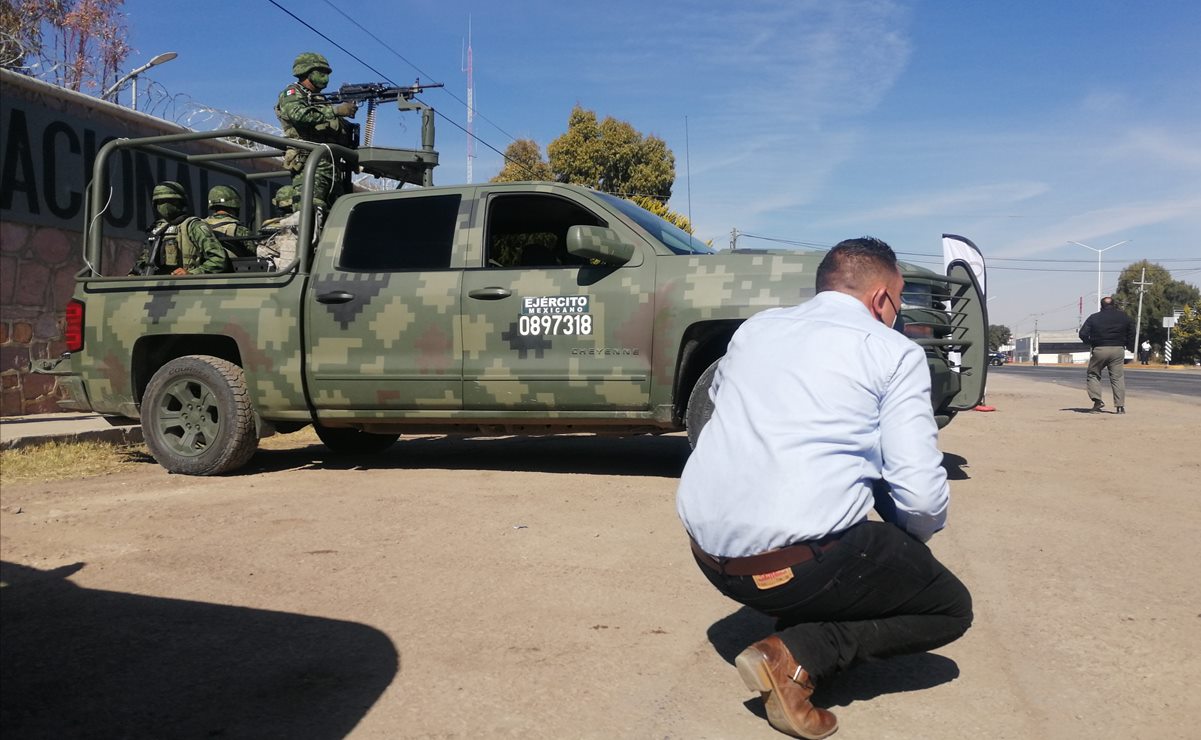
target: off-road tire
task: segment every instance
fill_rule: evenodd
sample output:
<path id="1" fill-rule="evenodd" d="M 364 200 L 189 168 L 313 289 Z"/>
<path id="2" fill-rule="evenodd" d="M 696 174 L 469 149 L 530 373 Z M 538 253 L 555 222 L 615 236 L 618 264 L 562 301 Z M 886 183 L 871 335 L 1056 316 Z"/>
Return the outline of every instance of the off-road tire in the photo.
<path id="1" fill-rule="evenodd" d="M 695 449 L 702 429 L 711 417 L 713 409 L 713 402 L 709 393 L 720 359 L 713 362 L 705 369 L 697 380 L 690 394 L 685 414 L 685 423 L 688 437 L 691 448 Z"/>
<path id="2" fill-rule="evenodd" d="M 389 449 L 398 439 L 400 434 L 383 434 L 371 433 L 351 428 L 327 427 L 320 425 L 314 425 L 316 433 L 323 444 L 333 452 L 340 454 L 374 454 Z"/>
<path id="3" fill-rule="evenodd" d="M 252 457 L 258 446 L 255 416 L 242 368 L 228 361 L 207 355 L 189 355 L 172 360 L 161 367 L 150 380 L 141 402 L 141 418 L 144 441 L 153 457 L 170 472 L 191 475 L 217 475 L 240 468 Z"/>

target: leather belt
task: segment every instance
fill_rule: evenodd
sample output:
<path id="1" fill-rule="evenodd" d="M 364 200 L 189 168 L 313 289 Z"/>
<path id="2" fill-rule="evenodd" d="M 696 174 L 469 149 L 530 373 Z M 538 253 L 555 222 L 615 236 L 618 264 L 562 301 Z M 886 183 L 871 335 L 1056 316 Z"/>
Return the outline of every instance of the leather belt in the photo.
<path id="1" fill-rule="evenodd" d="M 729 558 L 716 558 L 703 551 L 697 543 L 690 538 L 691 548 L 698 561 L 719 574 L 730 576 L 751 576 L 769 573 L 799 565 L 815 558 L 817 552 L 824 553 L 837 545 L 842 532 L 817 540 L 794 544 L 752 556 Z"/>

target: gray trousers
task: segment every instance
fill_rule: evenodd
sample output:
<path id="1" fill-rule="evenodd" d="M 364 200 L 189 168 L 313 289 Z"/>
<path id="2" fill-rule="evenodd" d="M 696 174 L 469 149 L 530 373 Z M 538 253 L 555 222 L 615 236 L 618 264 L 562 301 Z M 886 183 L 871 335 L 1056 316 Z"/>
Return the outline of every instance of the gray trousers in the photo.
<path id="1" fill-rule="evenodd" d="M 1114 405 L 1119 406 L 1125 406 L 1124 356 L 1126 348 L 1118 346 L 1103 346 L 1092 348 L 1086 376 L 1086 386 L 1089 397 L 1094 401 L 1102 401 L 1101 375 L 1103 370 L 1108 370 Z"/>

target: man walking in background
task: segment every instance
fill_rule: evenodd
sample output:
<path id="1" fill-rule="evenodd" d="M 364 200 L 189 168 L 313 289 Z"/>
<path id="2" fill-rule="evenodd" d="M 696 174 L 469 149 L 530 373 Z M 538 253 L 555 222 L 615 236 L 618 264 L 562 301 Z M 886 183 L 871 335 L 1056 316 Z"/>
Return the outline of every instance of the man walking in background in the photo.
<path id="1" fill-rule="evenodd" d="M 1101 374 L 1103 370 L 1108 372 L 1116 414 L 1125 414 L 1125 391 L 1124 372 L 1125 350 L 1134 350 L 1134 325 L 1131 319 L 1117 307 L 1111 295 L 1101 299 L 1101 310 L 1091 315 L 1086 319 L 1079 332 L 1080 339 L 1092 348 L 1086 378 L 1087 393 L 1093 402 L 1092 412 L 1099 412 L 1104 406 L 1101 388 Z"/>

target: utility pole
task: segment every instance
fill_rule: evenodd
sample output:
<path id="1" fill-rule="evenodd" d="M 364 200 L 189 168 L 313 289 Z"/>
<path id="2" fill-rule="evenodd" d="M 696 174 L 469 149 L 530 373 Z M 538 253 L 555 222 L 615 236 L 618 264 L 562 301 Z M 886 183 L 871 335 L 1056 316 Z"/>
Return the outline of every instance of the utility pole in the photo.
<path id="1" fill-rule="evenodd" d="M 1131 240 L 1124 240 L 1104 248 L 1100 249 L 1075 241 L 1069 242 L 1097 252 L 1097 310 L 1100 311 L 1102 295 L 1101 290 L 1102 284 L 1101 261 L 1101 253 L 1113 248 L 1129 242 Z"/>
<path id="2" fill-rule="evenodd" d="M 739 232 L 736 227 L 732 229 L 730 235 L 730 247 L 731 251 L 737 250 L 737 243 Z"/>
<path id="3" fill-rule="evenodd" d="M 1141 270 L 1140 281 L 1134 284 L 1139 286 L 1139 297 L 1136 324 L 1135 350 L 1137 354 L 1141 351 L 1139 340 L 1141 328 L 1141 314 L 1145 287 L 1151 284 L 1145 281 L 1145 267 Z"/>
<path id="4" fill-rule="evenodd" d="M 1035 323 L 1034 346 L 1032 352 L 1032 361 L 1034 366 L 1038 366 L 1039 340 L 1039 316 L 1035 315 Z"/>

